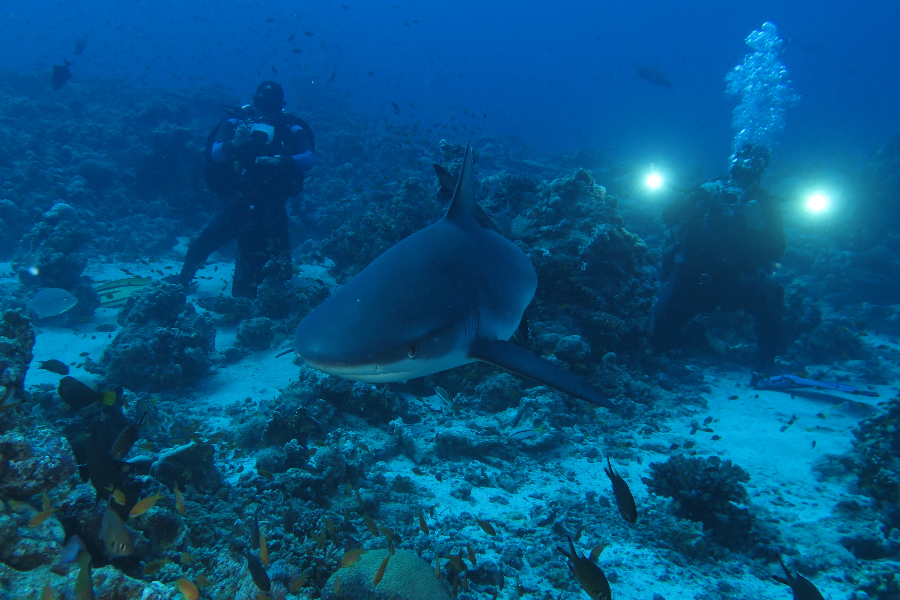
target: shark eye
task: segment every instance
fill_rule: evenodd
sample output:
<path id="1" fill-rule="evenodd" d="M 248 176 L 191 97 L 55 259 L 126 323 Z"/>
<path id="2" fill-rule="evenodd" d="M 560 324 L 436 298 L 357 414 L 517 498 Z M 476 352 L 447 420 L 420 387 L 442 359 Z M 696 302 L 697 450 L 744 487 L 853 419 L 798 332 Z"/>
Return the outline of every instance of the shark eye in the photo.
<path id="1" fill-rule="evenodd" d="M 412 359 L 416 356 L 417 352 L 417 348 L 415 345 L 411 345 L 408 350 L 408 356 L 411 360 Z"/>

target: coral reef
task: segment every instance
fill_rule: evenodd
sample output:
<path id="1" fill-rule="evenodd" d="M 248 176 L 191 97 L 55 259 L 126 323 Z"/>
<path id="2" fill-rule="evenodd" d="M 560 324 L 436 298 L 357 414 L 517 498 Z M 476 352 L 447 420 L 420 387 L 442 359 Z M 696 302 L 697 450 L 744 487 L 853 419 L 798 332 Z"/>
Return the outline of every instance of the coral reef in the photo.
<path id="1" fill-rule="evenodd" d="M 642 344 L 655 292 L 655 269 L 647 262 L 647 248 L 641 239 L 627 231 L 617 211 L 617 199 L 595 183 L 589 172 L 581 170 L 574 174 L 554 180 L 539 190 L 537 201 L 512 222 L 512 235 L 528 245 L 530 257 L 535 265 L 539 282 L 534 305 L 534 321 L 572 321 L 577 328 L 566 333 L 582 336 L 596 355 L 595 362 L 604 354 L 611 351 L 623 356 L 633 355 Z M 574 369 L 578 370 L 585 356 L 582 351 L 572 356 Z M 546 352 L 555 352 L 558 340 L 547 340 Z M 493 204 L 510 204 L 502 196 L 490 198 Z"/>
<path id="2" fill-rule="evenodd" d="M 363 211 L 351 213 L 349 220 L 322 214 L 320 218 L 327 218 L 334 226 L 333 232 L 321 245 L 319 252 L 332 259 L 344 278 L 349 278 L 394 244 L 443 216 L 442 208 L 426 190 L 420 178 L 412 177 L 371 197 L 355 200 Z M 347 203 L 353 200 L 343 200 Z"/>
<path id="3" fill-rule="evenodd" d="M 896 397 L 885 403 L 885 410 L 882 414 L 860 422 L 859 427 L 854 430 L 854 452 L 861 463 L 857 473 L 859 486 L 866 494 L 879 501 L 900 506 L 900 434 L 900 398 Z M 900 517 L 893 526 L 900 529 Z"/>
<path id="4" fill-rule="evenodd" d="M 192 304 L 187 303 L 181 286 L 160 281 L 156 281 L 131 295 L 117 320 L 122 328 L 104 352 L 101 361 L 106 369 L 106 377 L 109 382 L 135 390 L 168 390 L 188 385 L 209 372 L 214 348 L 215 330 L 209 317 L 197 313 Z"/>
<path id="5" fill-rule="evenodd" d="M 64 531 L 59 521 L 51 517 L 36 527 L 30 527 L 29 522 L 39 513 L 35 509 L 26 506 L 17 512 L 0 511 L 0 561 L 20 571 L 29 571 L 56 561 L 64 544 Z"/>
<path id="6" fill-rule="evenodd" d="M 16 431 L 11 431 L 0 436 L 0 496 L 20 500 L 26 500 L 47 488 L 61 483 L 75 473 L 76 462 L 68 443 L 53 430 L 46 427 L 29 428 L 27 437 Z"/>
<path id="7" fill-rule="evenodd" d="M 24 235 L 13 263 L 13 267 L 23 285 L 30 287 L 54 287 L 70 290 L 78 284 L 82 273 L 87 265 L 87 257 L 84 246 L 89 234 L 84 222 L 73 207 L 64 203 L 57 203 L 41 217 L 41 222 L 35 225 L 30 232 Z"/>
<path id="8" fill-rule="evenodd" d="M 831 597 L 853 593 L 854 600 L 897 597 L 896 560 L 900 528 L 896 458 L 897 399 L 859 426 L 854 454 L 840 458 L 840 479 L 804 489 L 800 500 L 762 480 L 749 487 L 745 471 L 727 461 L 724 443 L 673 433 L 673 422 L 696 419 L 721 371 L 717 356 L 700 365 L 676 356 L 665 357 L 669 372 L 650 379 L 641 350 L 653 295 L 655 252 L 634 234 L 638 216 L 644 241 L 663 237 L 653 215 L 607 192 L 600 182 L 629 200 L 625 170 L 586 150 L 573 157 L 542 155 L 487 136 L 475 142 L 480 206 L 495 228 L 527 251 L 538 272 L 539 286 L 519 341 L 616 397 L 617 411 L 598 410 L 481 362 L 393 385 L 351 382 L 246 351 L 283 343 L 302 316 L 387 247 L 442 216 L 447 194 L 437 192 L 430 164 L 438 159 L 453 174 L 459 169 L 463 146 L 414 131 L 324 110 L 310 114 L 322 165 L 290 208 L 296 260 L 306 265 L 297 278 L 289 261 L 272 261 L 255 300 L 209 296 L 213 282 L 200 281 L 197 304 L 212 314 L 198 315 L 180 287 L 158 282 L 134 294 L 118 318 L 121 327 L 98 366 L 95 359 L 113 328 L 105 311 L 89 324 L 47 320 L 44 334 L 67 345 L 34 353 L 107 377 L 100 389 L 119 384 L 116 402 L 72 410 L 61 402 L 50 373 L 33 370 L 25 380 L 36 333 L 20 312 L 7 312 L 0 327 L 0 385 L 11 404 L 0 411 L 0 596 L 38 598 L 47 579 L 57 595 L 70 595 L 77 569 L 52 574 L 64 538 L 80 535 L 94 558 L 93 582 L 97 598 L 171 598 L 179 577 L 202 583 L 201 598 L 255 599 L 260 591 L 246 567 L 256 528 L 266 536 L 272 599 L 332 597 L 339 576 L 343 597 L 376 597 L 401 579 L 399 598 L 415 597 L 408 580 L 438 586 L 424 597 L 446 597 L 457 557 L 464 559 L 469 590 L 459 590 L 460 598 L 565 597 L 583 593 L 555 549 L 570 536 L 585 554 L 594 547 L 616 595 L 646 593 L 644 568 L 656 599 L 692 592 L 699 598 L 783 597 L 788 591 L 767 580 L 776 549 Z M 42 260 L 38 273 L 68 273 L 76 296 L 83 282 L 79 256 L 115 279 L 118 267 L 164 276 L 174 238 L 203 225 L 219 202 L 203 186 L 200 146 L 230 95 L 213 87 L 172 92 L 73 80 L 63 94 L 49 95 L 45 79 L 0 74 L 0 135 L 0 257 L 19 247 L 20 269 Z M 900 325 L 895 256 L 882 245 L 849 251 L 791 231 L 792 248 L 776 276 L 788 288 L 787 358 L 798 363 L 822 360 L 821 376 L 888 378 Z M 627 477 L 642 516 L 636 525 L 622 521 L 602 469 L 606 457 Z M 119 510 L 136 548 L 130 556 L 109 557 L 99 531 L 109 503 Z M 739 316 L 709 319 L 733 355 L 752 334 L 751 320 Z M 189 388 L 213 371 L 214 318 L 238 338 L 216 380 Z M 24 293 L 11 275 L 0 282 L 0 307 L 21 306 Z M 142 418 L 132 450 L 119 461 L 109 457 L 114 442 Z M 723 459 L 678 457 L 653 466 L 645 488 L 638 476 L 660 455 L 719 452 Z M 817 435 L 813 455 L 842 434 L 794 427 L 785 436 Z M 371 585 L 390 535 L 396 550 L 378 587 Z M 29 528 L 46 490 L 53 512 L 40 527 Z M 335 572 L 345 551 L 366 548 L 360 563 Z M 828 517 L 829 501 L 849 490 L 849 499 Z M 156 505 L 131 518 L 131 509 L 149 498 Z M 854 473 L 867 498 L 851 494 Z M 823 425 L 838 428 L 834 407 Z"/>
<path id="9" fill-rule="evenodd" d="M 441 600 L 450 598 L 446 580 L 436 580 L 433 567 L 411 551 L 399 549 L 392 555 L 383 574 L 383 579 L 376 585 L 372 583 L 382 562 L 389 554 L 387 550 L 375 550 L 364 553 L 358 561 L 337 571 L 326 583 L 322 592 L 322 599 L 345 598 L 349 600 Z M 339 593 L 335 592 L 338 578 L 340 580 Z"/>
<path id="10" fill-rule="evenodd" d="M 269 348 L 275 336 L 272 320 L 265 317 L 259 317 L 242 321 L 238 327 L 236 339 L 238 344 L 243 348 L 251 350 L 261 350 Z"/>
<path id="11" fill-rule="evenodd" d="M 28 319 L 19 310 L 8 310 L 3 313 L 0 323 L 0 412 L 26 399 L 25 384 L 25 375 L 33 356 L 32 352 L 35 342 L 35 331 Z"/>
<path id="12" fill-rule="evenodd" d="M 749 476 L 743 469 L 727 460 L 723 461 L 717 457 L 702 458 L 674 456 L 664 463 L 654 463 L 650 465 L 651 476 L 645 480 L 649 490 L 658 495 L 672 498 L 674 502 L 672 509 L 676 516 L 703 524 L 704 532 L 722 546 L 735 549 L 745 548 L 750 544 L 755 519 L 748 507 L 749 495 L 743 483 L 749 482 Z"/>

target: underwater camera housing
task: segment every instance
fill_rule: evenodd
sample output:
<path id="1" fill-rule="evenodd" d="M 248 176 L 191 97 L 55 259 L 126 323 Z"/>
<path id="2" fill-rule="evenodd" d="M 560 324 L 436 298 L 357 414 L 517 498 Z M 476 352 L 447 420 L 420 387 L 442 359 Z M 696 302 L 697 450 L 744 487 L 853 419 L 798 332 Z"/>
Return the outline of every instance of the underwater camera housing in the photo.
<path id="1" fill-rule="evenodd" d="M 253 142 L 258 145 L 269 144 L 274 141 L 274 137 L 275 129 L 273 125 L 261 123 L 254 123 L 250 129 L 250 137 Z"/>

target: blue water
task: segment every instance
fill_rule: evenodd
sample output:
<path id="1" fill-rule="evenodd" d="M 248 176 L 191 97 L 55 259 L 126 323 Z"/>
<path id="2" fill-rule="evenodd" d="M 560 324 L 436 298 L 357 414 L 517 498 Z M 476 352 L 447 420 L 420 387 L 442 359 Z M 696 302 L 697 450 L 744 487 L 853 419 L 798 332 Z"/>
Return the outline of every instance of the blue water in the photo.
<path id="1" fill-rule="evenodd" d="M 725 3 L 712 1 L 622 3 L 568 0 L 555 3 L 487 1 L 427 2 L 423 1 L 209 2 L 59 2 L 5 3 L 0 19 L 0 52 L 5 70 L 44 71 L 73 55 L 73 40 L 87 35 L 87 48 L 73 69 L 74 78 L 117 77 L 151 86 L 191 86 L 200 81 L 220 83 L 247 98 L 262 78 L 275 78 L 286 86 L 290 108 L 302 112 L 307 106 L 330 105 L 392 122 L 446 123 L 453 116 L 479 133 L 511 135 L 536 148 L 570 152 L 587 145 L 620 159 L 664 163 L 680 168 L 698 165 L 713 174 L 724 170 L 729 149 L 731 110 L 737 101 L 724 95 L 724 76 L 745 55 L 744 37 L 767 20 L 775 23 L 786 42 L 783 59 L 803 100 L 792 112 L 774 163 L 778 165 L 798 165 L 824 171 L 847 168 L 854 158 L 865 156 L 900 128 L 898 27 L 900 8 L 893 2 L 779 2 Z M 640 66 L 656 67 L 676 86 L 671 89 L 655 86 L 635 76 Z M 460 129 L 457 141 L 475 136 Z"/>
<path id="2" fill-rule="evenodd" d="M 187 291 L 154 282 L 140 309 L 91 306 L 38 324 L 33 361 L 21 351 L 10 379 L 0 347 L 0 451 L 14 427 L 44 455 L 84 462 L 89 450 L 106 454 L 121 431 L 146 417 L 134 455 L 156 456 L 199 438 L 217 450 L 195 468 L 210 477 L 187 486 L 188 509 L 178 517 L 172 497 L 128 525 L 148 537 L 132 556 L 106 560 L 98 530 L 108 493 L 70 475 L 46 483 L 41 470 L 29 471 L 15 499 L 39 507 L 45 487 L 58 513 L 42 536 L 85 535 L 98 570 L 140 579 L 146 563 L 190 551 L 197 560 L 142 577 L 173 586 L 178 577 L 218 576 L 200 597 L 233 598 L 238 585 L 255 594 L 242 552 L 258 514 L 274 552 L 268 572 L 280 594 L 305 572 L 304 598 L 327 590 L 342 550 L 383 547 L 344 486 L 352 484 L 385 507 L 370 515 L 430 561 L 477 546 L 480 572 L 465 600 L 490 597 L 498 578 L 511 600 L 520 576 L 530 598 L 583 598 L 555 548 L 573 533 L 582 552 L 608 545 L 600 560 L 617 599 L 787 598 L 791 591 L 773 581 L 780 555 L 834 599 L 900 599 L 900 444 L 900 373 L 900 179 L 900 3 L 883 1 L 689 2 L 337 0 L 246 2 L 237 0 L 10 2 L 0 7 L 0 262 L 0 309 L 28 306 L 39 278 L 71 276 L 87 295 L 100 283 L 169 276 L 181 268 L 187 242 L 223 202 L 203 185 L 200 150 L 223 98 L 248 102 L 262 79 L 284 84 L 288 111 L 308 120 L 317 137 L 316 166 L 302 195 L 289 201 L 296 288 L 267 282 L 256 302 L 228 297 L 235 260 L 233 244 L 213 256 Z M 299 320 L 387 248 L 434 221 L 443 209 L 431 162 L 458 169 L 467 141 L 473 142 L 480 206 L 502 234 L 526 250 L 538 274 L 537 294 L 525 319 L 534 353 L 555 358 L 614 396 L 617 411 L 587 408 L 482 363 L 390 388 L 328 378 L 277 354 L 291 347 Z M 733 112 L 742 98 L 726 95 L 726 78 L 751 50 L 744 39 L 770 21 L 783 41 L 768 57 L 788 70 L 783 119 L 772 119 L 772 160 L 763 186 L 783 200 L 787 248 L 771 278 L 785 290 L 785 326 L 776 369 L 871 392 L 862 396 L 825 389 L 750 389 L 755 335 L 751 318 L 728 309 L 704 315 L 676 348 L 658 357 L 648 347 L 650 313 L 662 276 L 669 228 L 659 216 L 685 189 L 726 173 L 734 145 Z M 720 488 L 711 523 L 748 499 L 759 529 L 734 521 L 735 540 L 713 539 L 677 512 L 681 492 L 704 498 L 691 481 Z M 37 364 L 61 362 L 103 392 L 119 376 L 129 406 L 69 408 L 54 393 L 62 374 Z M 22 571 L 4 553 L 0 546 L 0 598 L 38 597 L 56 550 Z M 634 491 L 640 520 L 620 519 L 603 459 Z M 130 505 L 171 483 L 157 472 L 121 476 Z M 31 530 L 25 511 L 13 517 L 0 480 L 0 538 Z M 652 486 L 652 466 L 674 457 L 716 458 L 711 464 L 678 462 Z M 678 478 L 685 464 L 713 470 L 667 492 L 659 481 Z M 307 534 L 325 531 L 323 517 L 339 524 L 326 556 Z M 640 183 L 651 164 L 673 184 L 651 193 Z M 816 190 L 832 197 L 822 214 L 807 209 L 804 195 Z M 51 72 L 71 60 L 72 81 L 51 92 Z M 175 523 L 189 532 L 173 547 L 158 523 Z M 25 403 L 4 405 L 10 380 L 30 395 Z M 49 578 L 56 591 L 72 589 L 75 570 Z M 153 347 L 145 369 L 126 351 Z M 671 88 L 640 78 L 641 69 L 659 73 Z M 502 533 L 495 539 L 474 518 L 490 519 Z M 432 536 L 410 517 L 426 512 Z M 148 320 L 159 305 L 165 326 Z M 288 279 L 285 263 L 270 279 Z M 197 92 L 208 85 L 229 93 Z"/>

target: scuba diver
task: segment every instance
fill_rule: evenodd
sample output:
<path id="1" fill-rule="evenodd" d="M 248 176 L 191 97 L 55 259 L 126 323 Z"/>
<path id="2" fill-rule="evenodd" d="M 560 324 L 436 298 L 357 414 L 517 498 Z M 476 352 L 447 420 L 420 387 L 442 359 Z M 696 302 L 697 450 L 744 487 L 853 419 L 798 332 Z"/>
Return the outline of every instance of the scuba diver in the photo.
<path id="1" fill-rule="evenodd" d="M 280 257 L 290 259 L 290 244 L 286 201 L 302 191 L 305 173 L 314 166 L 314 137 L 309 125 L 295 116 L 284 111 L 284 92 L 282 86 L 273 81 L 265 81 L 258 86 L 252 105 L 232 110 L 230 116 L 219 123 L 208 137 L 205 153 L 205 179 L 210 190 L 224 197 L 224 206 L 190 243 L 181 272 L 166 279 L 187 286 L 211 253 L 233 238 L 237 238 L 237 254 L 231 295 L 255 298 L 257 287 L 264 277 L 263 268 L 270 259 Z"/>
<path id="2" fill-rule="evenodd" d="M 653 311 L 653 330 L 650 338 L 655 352 L 665 351 L 676 346 L 684 328 L 696 315 L 722 310 L 745 310 L 754 317 L 757 341 L 756 372 L 769 373 L 773 370 L 780 339 L 784 309 L 784 290 L 769 275 L 786 248 L 782 215 L 776 200 L 759 185 L 769 162 L 769 152 L 763 145 L 743 144 L 731 157 L 730 178 L 715 180 L 687 193 L 663 210 L 663 219 L 672 231 L 672 245 L 663 260 L 663 285 Z"/>

